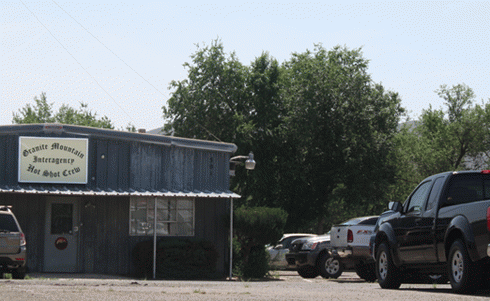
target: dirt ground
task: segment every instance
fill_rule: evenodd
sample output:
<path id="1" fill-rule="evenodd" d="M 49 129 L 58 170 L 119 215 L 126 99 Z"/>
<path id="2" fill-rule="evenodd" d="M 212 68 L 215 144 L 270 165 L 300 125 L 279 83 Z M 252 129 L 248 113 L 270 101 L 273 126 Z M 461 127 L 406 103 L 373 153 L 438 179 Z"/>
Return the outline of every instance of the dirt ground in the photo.
<path id="1" fill-rule="evenodd" d="M 290 271 L 273 271 L 270 280 L 242 282 L 237 280 L 209 281 L 183 281 L 141 280 L 103 275 L 71 274 L 29 274 L 27 280 L 0 279 L 0 300 L 63 300 L 72 301 L 95 300 L 99 301 L 106 300 L 120 301 L 125 300 L 361 300 L 365 301 L 376 300 L 488 300 L 490 296 L 490 290 L 481 291 L 471 295 L 461 295 L 451 294 L 449 284 L 439 285 L 403 284 L 399 290 L 382 290 L 377 283 L 368 283 L 358 278 L 355 273 L 346 272 L 337 280 L 327 280 L 320 277 L 313 279 L 304 279 L 298 276 L 296 272 Z"/>

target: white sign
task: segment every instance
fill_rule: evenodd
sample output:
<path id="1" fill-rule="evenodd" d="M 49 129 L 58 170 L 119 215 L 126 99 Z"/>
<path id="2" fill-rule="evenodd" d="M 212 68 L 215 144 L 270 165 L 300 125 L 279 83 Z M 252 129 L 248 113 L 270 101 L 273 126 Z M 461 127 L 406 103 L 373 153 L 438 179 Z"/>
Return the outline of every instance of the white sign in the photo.
<path id="1" fill-rule="evenodd" d="M 88 166 L 88 139 L 70 138 L 55 138 L 33 137 L 19 137 L 19 182 L 46 183 L 60 183 L 83 184 L 87 184 Z"/>

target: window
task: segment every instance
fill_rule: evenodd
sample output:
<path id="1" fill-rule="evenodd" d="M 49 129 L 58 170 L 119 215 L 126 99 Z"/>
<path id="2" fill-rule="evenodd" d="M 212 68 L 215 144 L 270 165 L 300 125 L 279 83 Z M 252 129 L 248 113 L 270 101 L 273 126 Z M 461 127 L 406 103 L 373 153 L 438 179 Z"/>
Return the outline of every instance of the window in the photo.
<path id="1" fill-rule="evenodd" d="M 417 189 L 412 195 L 409 202 L 407 210 L 407 213 L 412 212 L 420 212 L 424 205 L 426 200 L 427 200 L 431 185 L 431 184 L 430 180 L 420 185 Z"/>
<path id="2" fill-rule="evenodd" d="M 454 176 L 451 180 L 449 188 L 447 192 L 447 198 L 445 204 L 449 206 L 451 205 L 455 205 L 474 202 L 480 200 L 484 199 L 484 182 L 482 176 L 478 175 L 468 174 L 470 175 L 462 174 Z"/>
<path id="3" fill-rule="evenodd" d="M 426 210 L 428 211 L 433 209 L 436 206 L 439 199 L 440 194 L 441 190 L 441 187 L 444 183 L 445 178 L 444 177 L 440 177 L 436 179 L 430 194 L 429 197 L 429 199 Z"/>
<path id="4" fill-rule="evenodd" d="M 194 199 L 190 198 L 177 198 L 143 197 L 132 197 L 130 201 L 130 235 L 153 235 L 155 221 L 155 201 L 157 206 L 156 223 L 156 227 L 157 235 L 164 236 L 194 236 Z"/>

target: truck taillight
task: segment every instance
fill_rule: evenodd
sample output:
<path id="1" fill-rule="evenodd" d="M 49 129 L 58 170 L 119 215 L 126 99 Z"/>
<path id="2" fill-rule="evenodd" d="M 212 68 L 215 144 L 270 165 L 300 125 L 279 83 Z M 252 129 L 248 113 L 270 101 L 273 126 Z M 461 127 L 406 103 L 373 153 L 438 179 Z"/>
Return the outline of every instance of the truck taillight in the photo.
<path id="1" fill-rule="evenodd" d="M 490 230 L 490 207 L 488 207 L 487 210 L 487 228 L 489 232 Z"/>
<path id="2" fill-rule="evenodd" d="M 347 241 L 348 243 L 352 243 L 353 241 L 353 234 L 352 230 L 349 229 L 347 235 Z"/>

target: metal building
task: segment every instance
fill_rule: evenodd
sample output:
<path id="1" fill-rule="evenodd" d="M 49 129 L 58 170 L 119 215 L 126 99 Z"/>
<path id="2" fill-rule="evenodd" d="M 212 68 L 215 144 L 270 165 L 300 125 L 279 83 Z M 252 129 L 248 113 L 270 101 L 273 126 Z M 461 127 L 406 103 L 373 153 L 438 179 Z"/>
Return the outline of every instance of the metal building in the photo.
<path id="1" fill-rule="evenodd" d="M 217 270 L 226 276 L 229 262 L 229 229 L 223 216 L 229 215 L 231 199 L 240 197 L 229 191 L 229 158 L 237 149 L 234 144 L 187 139 L 142 133 L 134 133 L 78 126 L 54 124 L 0 125 L 0 204 L 11 205 L 26 235 L 28 252 L 28 267 L 31 272 L 70 272 L 127 275 L 133 272 L 131 253 L 137 242 L 152 239 L 156 227 L 157 237 L 189 237 L 203 239 L 213 243 L 219 254 Z M 154 208 L 155 201 L 157 205 L 156 215 Z"/>

